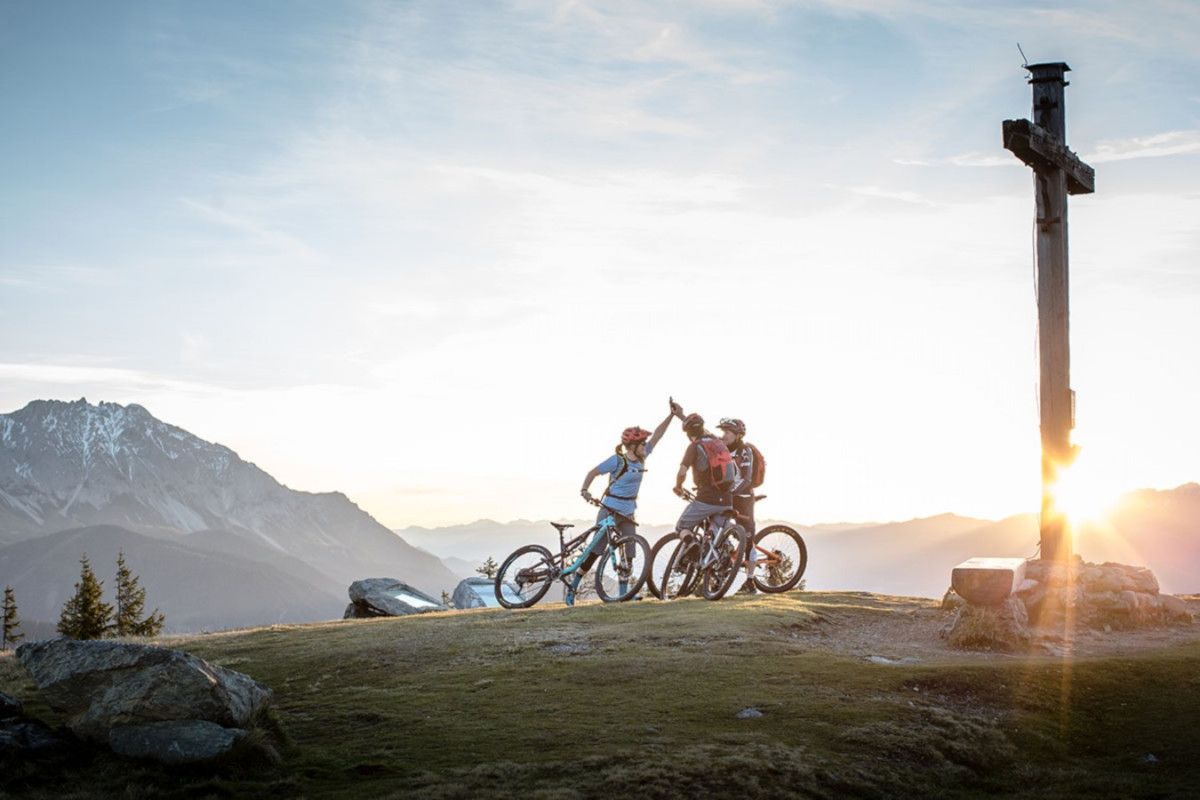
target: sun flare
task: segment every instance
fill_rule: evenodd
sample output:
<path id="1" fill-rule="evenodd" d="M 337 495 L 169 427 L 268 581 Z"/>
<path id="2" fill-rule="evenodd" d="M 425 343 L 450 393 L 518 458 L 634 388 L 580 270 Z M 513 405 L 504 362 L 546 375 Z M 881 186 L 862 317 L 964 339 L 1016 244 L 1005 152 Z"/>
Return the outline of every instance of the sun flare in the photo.
<path id="1" fill-rule="evenodd" d="M 1053 489 L 1054 502 L 1066 515 L 1073 523 L 1094 522 L 1102 520 L 1113 506 L 1119 495 L 1119 491 L 1089 464 L 1077 462 L 1069 468 L 1062 471 Z"/>

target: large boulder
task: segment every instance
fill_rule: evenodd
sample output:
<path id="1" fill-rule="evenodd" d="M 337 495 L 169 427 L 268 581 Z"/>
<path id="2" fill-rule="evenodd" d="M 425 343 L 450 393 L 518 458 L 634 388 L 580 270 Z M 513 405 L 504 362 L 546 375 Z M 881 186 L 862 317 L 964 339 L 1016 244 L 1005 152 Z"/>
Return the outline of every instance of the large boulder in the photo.
<path id="1" fill-rule="evenodd" d="M 371 578 L 356 581 L 350 585 L 348 592 L 351 602 L 344 615 L 345 618 L 366 618 L 386 616 L 404 616 L 426 612 L 448 610 L 446 606 L 404 582 L 393 578 Z"/>
<path id="2" fill-rule="evenodd" d="M 228 752 L 239 739 L 247 734 L 244 730 L 227 728 L 206 720 L 181 720 L 156 722 L 124 726 L 112 729 L 109 736 L 109 745 L 114 752 L 128 757 L 141 758 L 151 758 L 167 764 L 182 764 L 208 760 Z"/>
<path id="3" fill-rule="evenodd" d="M 1190 623 L 1192 619 L 1185 606 L 1175 598 L 1160 593 L 1158 582 L 1152 571 L 1145 567 L 1112 563 L 1090 564 L 1077 557 L 1065 563 L 1031 561 L 1027 570 L 1025 582 L 1016 594 L 1026 605 L 1031 620 L 1040 627 L 1060 628 L 1072 621 L 1076 625 L 1105 630 L 1136 629 Z"/>
<path id="4" fill-rule="evenodd" d="M 51 708 L 65 716 L 65 725 L 82 739 L 111 746 L 113 730 L 162 722 L 203 721 L 225 728 L 247 728 L 255 714 L 270 702 L 272 691 L 248 676 L 210 664 L 190 654 L 161 647 L 105 641 L 79 641 L 61 638 L 22 645 L 16 653 Z"/>

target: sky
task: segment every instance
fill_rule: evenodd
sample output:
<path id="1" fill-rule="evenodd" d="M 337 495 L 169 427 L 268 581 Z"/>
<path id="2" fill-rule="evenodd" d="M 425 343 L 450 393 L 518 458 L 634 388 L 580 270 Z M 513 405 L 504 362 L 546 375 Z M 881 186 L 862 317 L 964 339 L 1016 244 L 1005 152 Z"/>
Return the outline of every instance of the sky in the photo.
<path id="1" fill-rule="evenodd" d="M 469 2 L 0 0 L 0 414 L 40 398 L 141 404 L 160 419 L 232 448 L 294 490 L 342 492 L 389 527 L 589 516 L 578 492 L 585 473 L 611 454 L 623 427 L 659 425 L 672 397 L 710 420 L 739 416 L 769 464 L 760 515 L 806 523 L 901 520 L 949 512 L 992 519 L 1037 509 L 1040 498 L 1032 172 L 1001 146 L 1001 120 L 1032 116 L 1025 63 L 1068 62 L 1067 145 L 1096 169 L 1096 193 L 1070 198 L 1071 382 L 1077 396 L 1077 476 L 1094 496 L 1200 481 L 1200 369 L 1200 5 L 1188 0 L 1017 3 L 992 0 L 696 0 L 692 2 Z M 686 438 L 674 424 L 650 459 L 637 515 L 644 523 L 672 522 L 683 508 L 670 491 Z"/>

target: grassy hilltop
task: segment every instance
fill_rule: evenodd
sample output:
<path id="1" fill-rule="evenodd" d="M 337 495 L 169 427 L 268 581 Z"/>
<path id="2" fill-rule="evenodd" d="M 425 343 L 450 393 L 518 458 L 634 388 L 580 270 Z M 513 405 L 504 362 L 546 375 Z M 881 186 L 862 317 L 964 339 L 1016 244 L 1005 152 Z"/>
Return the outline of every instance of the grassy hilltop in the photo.
<path id="1" fill-rule="evenodd" d="M 239 757 L 220 766 L 182 770 L 122 762 L 106 754 L 52 768 L 3 770 L 0 794 L 41 797 L 581 798 L 892 798 L 899 797 L 1194 798 L 1200 772 L 1200 640 L 1108 656 L 1074 657 L 960 654 L 910 638 L 914 629 L 933 630 L 950 620 L 932 601 L 861 594 L 796 592 L 781 596 L 563 607 L 554 604 L 524 612 L 480 611 L 272 628 L 161 641 L 260 680 L 275 689 L 275 708 Z M 24 701 L 28 712 L 54 721 L 14 657 L 0 656 L 0 688 Z"/>

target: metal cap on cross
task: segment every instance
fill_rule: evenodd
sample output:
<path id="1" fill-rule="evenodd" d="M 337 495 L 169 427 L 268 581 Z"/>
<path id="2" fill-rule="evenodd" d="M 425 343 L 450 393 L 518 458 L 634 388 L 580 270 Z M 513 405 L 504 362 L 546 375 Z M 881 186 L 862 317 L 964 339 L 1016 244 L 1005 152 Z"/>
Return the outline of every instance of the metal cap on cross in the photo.
<path id="1" fill-rule="evenodd" d="M 1066 147 L 1065 74 L 1071 68 L 1064 62 L 1027 65 L 1033 90 L 1032 120 L 1005 120 L 1002 126 L 1004 146 L 1034 170 L 1037 232 L 1037 281 L 1040 421 L 1042 457 L 1042 497 L 1040 521 L 1040 558 L 1065 562 L 1073 556 L 1069 522 L 1055 500 L 1055 487 L 1064 469 L 1070 465 L 1074 455 L 1070 432 L 1074 426 L 1074 396 L 1070 387 L 1067 195 L 1094 192 L 1094 170 Z"/>

